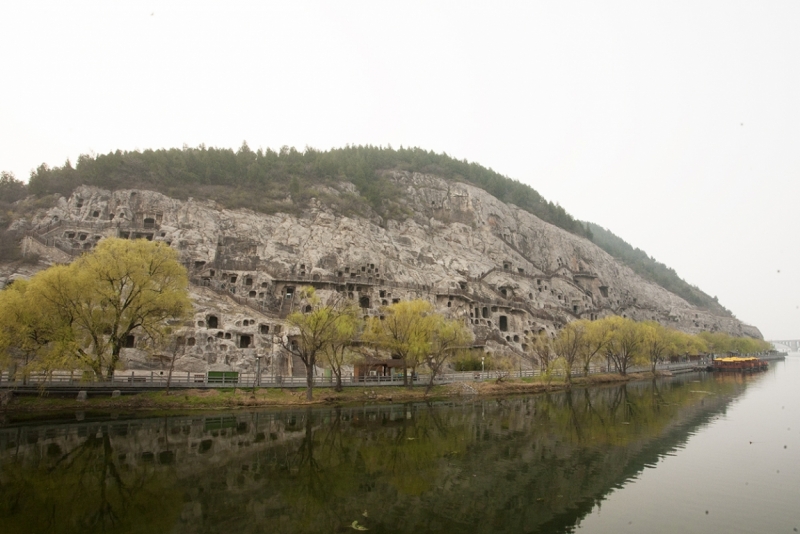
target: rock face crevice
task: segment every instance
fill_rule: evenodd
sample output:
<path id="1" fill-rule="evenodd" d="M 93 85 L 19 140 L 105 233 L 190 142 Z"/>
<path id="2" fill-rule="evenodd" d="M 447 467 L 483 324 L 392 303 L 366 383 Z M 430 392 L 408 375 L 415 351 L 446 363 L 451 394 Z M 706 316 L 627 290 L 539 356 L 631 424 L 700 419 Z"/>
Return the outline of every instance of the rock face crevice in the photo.
<path id="1" fill-rule="evenodd" d="M 401 299 L 426 298 L 439 310 L 469 323 L 476 336 L 476 343 L 495 351 L 517 354 L 524 352 L 526 336 L 543 331 L 550 333 L 572 320 L 619 315 L 638 320 L 653 320 L 687 332 L 718 331 L 761 338 L 760 331 L 733 318 L 701 310 L 659 286 L 645 280 L 586 239 L 570 234 L 473 186 L 418 173 L 392 172 L 389 177 L 407 193 L 402 201 L 409 216 L 401 220 L 343 217 L 313 198 L 300 216 L 220 209 L 213 201 L 177 200 L 152 191 L 134 190 L 107 191 L 83 186 L 51 208 L 18 223 L 30 230 L 25 245 L 45 259 L 58 262 L 90 249 L 104 236 L 163 240 L 178 251 L 191 276 L 196 315 L 180 334 L 188 342 L 177 367 L 186 370 L 253 369 L 257 356 L 264 356 L 263 364 L 290 375 L 296 366 L 281 352 L 277 338 L 288 334 L 284 318 L 304 305 L 297 297 L 302 286 L 313 285 L 321 294 L 339 292 L 357 301 L 366 315 L 381 315 L 380 307 Z M 129 349 L 129 367 L 152 365 L 145 356 Z"/>

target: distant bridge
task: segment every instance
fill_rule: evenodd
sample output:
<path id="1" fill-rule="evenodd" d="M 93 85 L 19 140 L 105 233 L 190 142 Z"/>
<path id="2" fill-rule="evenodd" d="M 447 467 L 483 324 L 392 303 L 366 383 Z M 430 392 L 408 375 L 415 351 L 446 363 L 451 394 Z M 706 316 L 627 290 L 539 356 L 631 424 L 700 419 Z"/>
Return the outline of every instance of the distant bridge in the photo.
<path id="1" fill-rule="evenodd" d="M 773 344 L 777 350 L 793 351 L 794 352 L 800 351 L 800 340 L 772 340 L 768 342 Z"/>

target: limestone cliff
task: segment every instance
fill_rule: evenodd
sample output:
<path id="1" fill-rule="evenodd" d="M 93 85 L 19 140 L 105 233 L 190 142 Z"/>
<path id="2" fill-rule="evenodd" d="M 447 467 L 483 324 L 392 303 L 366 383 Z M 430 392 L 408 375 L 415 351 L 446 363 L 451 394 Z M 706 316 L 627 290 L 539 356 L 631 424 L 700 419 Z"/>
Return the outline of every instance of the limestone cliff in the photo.
<path id="1" fill-rule="evenodd" d="M 104 236 L 164 240 L 177 250 L 190 273 L 196 306 L 194 321 L 184 329 L 188 352 L 178 365 L 185 370 L 252 369 L 257 355 L 267 356 L 268 365 L 276 365 L 275 335 L 286 335 L 285 315 L 303 305 L 296 296 L 300 287 L 313 284 L 320 292 L 339 291 L 358 301 L 366 314 L 380 315 L 380 307 L 398 299 L 427 298 L 441 310 L 470 323 L 479 345 L 512 355 L 523 352 L 526 334 L 542 331 L 550 332 L 577 318 L 593 319 L 615 314 L 638 320 L 655 320 L 686 332 L 718 331 L 761 338 L 760 331 L 733 318 L 698 309 L 681 298 L 645 280 L 586 239 L 570 234 L 473 186 L 419 173 L 393 172 L 388 176 L 407 193 L 402 200 L 408 216 L 402 220 L 384 220 L 374 214 L 361 218 L 342 216 L 314 198 L 299 216 L 219 209 L 213 201 L 176 200 L 151 191 L 133 190 L 108 191 L 82 186 L 50 208 L 14 224 L 29 231 L 24 246 L 47 261 L 63 261 L 91 247 Z M 131 349 L 129 366 L 144 366 L 144 356 Z M 325 194 L 353 194 L 352 184 L 343 184 Z M 280 361 L 282 372 L 291 373 L 292 361 Z"/>

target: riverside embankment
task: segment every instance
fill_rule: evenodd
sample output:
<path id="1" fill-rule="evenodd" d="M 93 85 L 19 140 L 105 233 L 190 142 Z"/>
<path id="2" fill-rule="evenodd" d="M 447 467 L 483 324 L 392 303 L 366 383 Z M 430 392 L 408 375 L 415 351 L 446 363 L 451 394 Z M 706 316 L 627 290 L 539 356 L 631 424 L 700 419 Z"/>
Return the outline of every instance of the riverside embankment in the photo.
<path id="1" fill-rule="evenodd" d="M 562 391 L 579 387 L 601 386 L 654 378 L 651 372 L 636 372 L 623 375 L 613 373 L 574 377 L 569 384 L 560 376 L 523 377 L 499 376 L 490 380 L 460 381 L 434 385 L 430 390 L 419 384 L 409 387 L 398 385 L 374 385 L 348 386 L 337 392 L 333 387 L 315 387 L 312 401 L 307 401 L 305 388 L 248 387 L 172 388 L 168 393 L 165 389 L 143 388 L 126 390 L 126 394 L 113 394 L 105 388 L 83 400 L 76 400 L 77 384 L 74 391 L 61 388 L 56 391 L 32 388 L 2 391 L 4 398 L 0 413 L 13 419 L 55 415 L 61 413 L 88 412 L 131 413 L 200 411 L 324 405 L 341 405 L 413 402 L 462 397 L 497 397 Z"/>
<path id="2" fill-rule="evenodd" d="M 139 413 L 169 411 L 251 409 L 264 407 L 367 404 L 424 401 L 468 396 L 495 397 L 563 391 L 573 388 L 609 385 L 676 375 L 704 368 L 696 362 L 658 364 L 655 373 L 642 367 L 633 368 L 628 374 L 593 372 L 585 377 L 574 372 L 570 383 L 558 372 L 543 374 L 538 371 L 451 373 L 436 378 L 434 386 L 427 388 L 428 377 L 418 376 L 412 387 L 402 386 L 402 379 L 371 382 L 344 381 L 342 390 L 337 392 L 331 379 L 316 380 L 312 400 L 306 400 L 305 380 L 283 378 L 279 383 L 266 377 L 241 375 L 235 384 L 219 382 L 193 382 L 193 375 L 176 373 L 168 385 L 164 376 L 153 372 L 136 380 L 123 379 L 105 383 L 64 380 L 35 381 L 23 384 L 0 380 L 0 415 L 29 417 L 87 411 Z"/>

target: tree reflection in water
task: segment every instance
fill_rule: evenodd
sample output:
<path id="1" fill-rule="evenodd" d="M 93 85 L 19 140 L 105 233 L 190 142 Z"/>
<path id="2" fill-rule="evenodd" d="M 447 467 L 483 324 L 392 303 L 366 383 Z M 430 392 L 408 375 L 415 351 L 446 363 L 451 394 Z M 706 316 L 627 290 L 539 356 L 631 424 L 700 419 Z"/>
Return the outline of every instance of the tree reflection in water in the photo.
<path id="1" fill-rule="evenodd" d="M 7 461 L 4 455 L 0 480 L 0 514 L 4 533 L 53 532 L 136 532 L 162 528 L 167 531 L 177 518 L 181 506 L 180 495 L 176 493 L 168 470 L 150 463 L 150 457 L 146 456 L 137 462 L 129 462 L 126 454 L 115 453 L 108 427 L 104 426 L 100 431 L 89 436 L 64 453 L 57 443 L 48 444 L 45 454 L 30 461 Z"/>
<path id="2" fill-rule="evenodd" d="M 325 532 L 350 531 L 354 521 L 374 532 L 424 532 L 433 531 L 510 532 L 570 530 L 609 491 L 686 440 L 688 434 L 721 410 L 745 385 L 739 381 L 707 379 L 690 385 L 686 380 L 658 381 L 509 399 L 471 399 L 439 403 L 382 406 L 336 407 L 127 422 L 127 436 L 113 436 L 114 424 L 103 424 L 78 441 L 74 425 L 65 425 L 52 437 L 32 439 L 35 428 L 0 430 L 0 516 L 4 532 Z M 698 395 L 698 388 L 714 394 Z"/>

